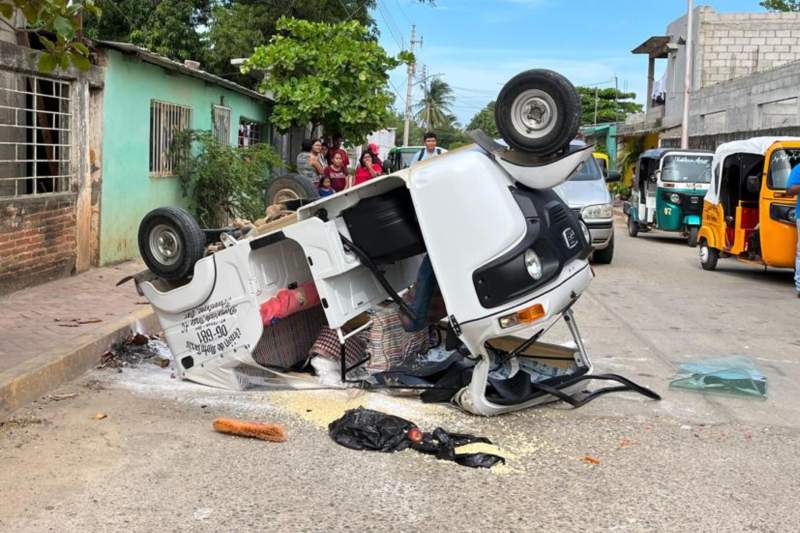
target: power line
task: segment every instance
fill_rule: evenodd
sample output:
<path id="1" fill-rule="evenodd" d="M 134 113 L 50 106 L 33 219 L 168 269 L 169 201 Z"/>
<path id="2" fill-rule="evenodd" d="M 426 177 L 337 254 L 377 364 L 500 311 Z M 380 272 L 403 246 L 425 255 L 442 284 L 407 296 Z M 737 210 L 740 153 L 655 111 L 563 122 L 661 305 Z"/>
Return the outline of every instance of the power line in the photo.
<path id="1" fill-rule="evenodd" d="M 395 0 L 395 3 L 398 7 L 401 14 L 405 19 L 408 24 L 413 24 L 411 20 L 407 15 L 398 0 Z"/>
<path id="2" fill-rule="evenodd" d="M 386 24 L 386 26 L 393 38 L 398 45 L 401 51 L 404 47 L 403 42 L 402 36 L 399 40 L 393 28 L 380 5 L 380 3 L 377 3 L 378 10 L 378 14 L 379 14 Z"/>
<path id="3" fill-rule="evenodd" d="M 400 36 L 402 42 L 404 43 L 405 41 L 404 33 L 400 27 L 396 22 L 394 17 L 388 5 L 381 6 L 380 0 L 377 0 L 376 4 L 379 10 L 381 10 L 385 19 L 390 26 L 394 27 L 394 28 Z"/>

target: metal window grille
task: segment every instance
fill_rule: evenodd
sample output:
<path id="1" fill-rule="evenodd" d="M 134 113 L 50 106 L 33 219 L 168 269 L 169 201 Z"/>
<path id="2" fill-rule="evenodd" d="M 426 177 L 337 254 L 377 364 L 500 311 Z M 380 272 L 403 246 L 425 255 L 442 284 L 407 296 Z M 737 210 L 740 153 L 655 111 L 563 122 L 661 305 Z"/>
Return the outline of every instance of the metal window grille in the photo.
<path id="1" fill-rule="evenodd" d="M 74 178 L 71 162 L 71 142 L 72 110 L 70 82 L 50 78 L 25 75 L 8 70 L 0 70 L 0 198 L 9 198 L 70 192 Z"/>
<path id="2" fill-rule="evenodd" d="M 191 108 L 174 104 L 152 100 L 150 108 L 150 146 L 149 169 L 151 175 L 158 176 L 170 176 L 175 174 L 177 154 L 171 153 L 172 143 L 177 132 L 189 129 L 191 117 Z"/>
<path id="3" fill-rule="evenodd" d="M 230 144 L 231 109 L 223 106 L 213 105 L 213 133 L 216 140 L 220 143 L 226 145 Z"/>
<path id="4" fill-rule="evenodd" d="M 261 143 L 269 140 L 263 138 L 264 124 L 243 118 L 244 119 L 240 119 L 238 138 L 238 142 L 239 146 L 249 146 Z"/>

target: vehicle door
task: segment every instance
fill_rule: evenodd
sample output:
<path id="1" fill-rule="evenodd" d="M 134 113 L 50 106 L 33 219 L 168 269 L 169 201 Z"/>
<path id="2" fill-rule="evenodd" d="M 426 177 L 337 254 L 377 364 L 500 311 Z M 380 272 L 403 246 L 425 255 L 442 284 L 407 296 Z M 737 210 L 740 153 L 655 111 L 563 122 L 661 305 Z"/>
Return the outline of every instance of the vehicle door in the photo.
<path id="1" fill-rule="evenodd" d="M 774 145 L 767 154 L 765 178 L 761 180 L 759 200 L 759 228 L 762 260 L 768 265 L 778 267 L 794 267 L 797 243 L 796 216 L 796 199 L 788 197 L 785 192 L 787 180 L 792 169 L 800 163 L 800 142 Z"/>

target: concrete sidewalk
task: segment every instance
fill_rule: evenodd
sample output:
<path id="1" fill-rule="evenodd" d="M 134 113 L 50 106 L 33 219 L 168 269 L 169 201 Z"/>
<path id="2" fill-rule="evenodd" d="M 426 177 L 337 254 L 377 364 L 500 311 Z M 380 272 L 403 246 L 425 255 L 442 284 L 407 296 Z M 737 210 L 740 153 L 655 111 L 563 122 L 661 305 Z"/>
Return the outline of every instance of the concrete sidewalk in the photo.
<path id="1" fill-rule="evenodd" d="M 128 334 L 132 326 L 138 321 L 146 331 L 156 331 L 158 326 L 149 304 L 136 293 L 133 283 L 115 287 L 119 279 L 145 269 L 142 263 L 133 261 L 110 267 L 98 268 L 73 277 L 57 280 L 0 297 L 0 409 L 0 417 L 79 375 L 98 362 L 101 355 L 112 343 Z"/>

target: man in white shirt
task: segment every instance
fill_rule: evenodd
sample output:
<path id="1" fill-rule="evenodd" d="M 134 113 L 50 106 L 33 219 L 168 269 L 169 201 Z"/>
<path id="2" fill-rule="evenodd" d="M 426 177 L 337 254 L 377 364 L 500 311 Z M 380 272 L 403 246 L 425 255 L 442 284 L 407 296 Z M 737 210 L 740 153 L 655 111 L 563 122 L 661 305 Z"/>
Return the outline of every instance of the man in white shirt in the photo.
<path id="1" fill-rule="evenodd" d="M 447 152 L 445 149 L 437 147 L 438 138 L 435 133 L 429 132 L 424 135 L 424 141 L 425 147 L 415 155 L 412 164 L 421 161 L 423 161 L 441 154 Z"/>

